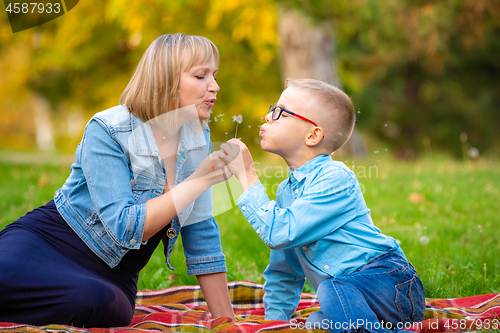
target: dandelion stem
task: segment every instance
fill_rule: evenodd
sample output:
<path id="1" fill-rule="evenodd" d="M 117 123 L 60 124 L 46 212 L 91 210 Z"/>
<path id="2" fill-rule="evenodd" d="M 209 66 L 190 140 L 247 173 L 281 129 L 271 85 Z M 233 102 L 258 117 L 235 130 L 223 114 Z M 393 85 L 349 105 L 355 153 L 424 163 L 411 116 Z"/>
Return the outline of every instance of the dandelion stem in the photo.
<path id="1" fill-rule="evenodd" d="M 485 288 L 487 283 L 486 277 L 487 267 L 486 263 L 484 263 L 484 264 L 484 282 Z"/>
<path id="2" fill-rule="evenodd" d="M 486 263 L 487 259 L 486 257 L 484 243 L 482 233 L 482 228 L 479 224 L 478 228 L 480 235 L 482 248 L 483 256 Z"/>
<path id="3" fill-rule="evenodd" d="M 232 116 L 233 122 L 236 122 L 236 127 L 234 139 L 235 138 L 237 137 L 238 126 L 240 122 L 241 123 L 243 119 L 241 114 L 237 116 Z"/>
<path id="4" fill-rule="evenodd" d="M 225 182 L 226 186 L 226 187 L 228 191 L 230 198 L 231 203 L 231 207 L 234 207 L 235 205 L 231 189 L 228 183 L 228 180 L 226 175 L 224 171 L 224 168 L 221 169 Z"/>

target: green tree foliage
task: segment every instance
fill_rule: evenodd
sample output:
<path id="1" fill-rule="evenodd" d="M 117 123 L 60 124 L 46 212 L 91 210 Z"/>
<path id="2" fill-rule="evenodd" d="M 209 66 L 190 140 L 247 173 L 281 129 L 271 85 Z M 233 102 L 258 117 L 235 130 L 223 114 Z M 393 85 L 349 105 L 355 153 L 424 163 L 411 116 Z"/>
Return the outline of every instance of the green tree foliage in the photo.
<path id="1" fill-rule="evenodd" d="M 389 0 L 385 1 L 369 0 L 337 1 L 334 6 L 330 1 L 322 0 L 302 1 L 290 0 L 284 2 L 298 7 L 318 21 L 329 20 L 334 22 L 338 39 L 338 64 L 345 88 L 353 97 L 355 104 L 360 110 L 357 123 L 363 130 L 374 134 L 392 143 L 401 157 L 413 157 L 422 147 L 424 141 L 436 148 L 450 151 L 459 157 L 461 150 L 459 137 L 462 132 L 468 133 L 469 142 L 483 152 L 496 149 L 500 146 L 500 114 L 498 107 L 500 100 L 500 63 L 497 58 L 500 53 L 500 2 L 488 0 Z"/>
<path id="2" fill-rule="evenodd" d="M 113 0 L 104 2 L 96 0 L 85 0 L 65 15 L 44 25 L 15 34 L 11 33 L 6 15 L 0 18 L 0 69 L 2 73 L 0 80 L 0 107 L 3 111 L 0 117 L 0 129 L 4 133 L 0 145 L 23 147 L 34 145 L 31 95 L 36 94 L 45 98 L 52 104 L 54 122 L 65 123 L 68 109 L 77 106 L 86 110 L 85 119 L 89 119 L 94 113 L 116 105 L 142 54 L 152 41 L 160 35 L 179 32 L 205 36 L 210 39 L 218 46 L 221 57 L 218 79 L 221 89 L 214 111 L 212 125 L 212 140 L 224 141 L 234 136 L 235 127 L 231 115 L 243 114 L 243 121 L 237 133 L 248 142 L 253 142 L 270 103 L 276 101 L 281 88 L 276 53 L 276 5 L 268 1 L 239 1 L 236 5 L 218 0 L 208 1 L 193 0 L 173 1 L 139 1 Z M 59 145 L 63 150 L 72 151 L 78 141 L 74 141 L 69 148 L 64 141 Z"/>
<path id="3" fill-rule="evenodd" d="M 221 89 L 213 114 L 212 129 L 214 141 L 222 141 L 234 136 L 235 125 L 231 120 L 232 115 L 244 115 L 237 134 L 250 144 L 258 141 L 257 129 L 269 105 L 277 100 L 282 88 L 277 51 L 279 40 L 276 29 L 278 7 L 282 5 L 295 6 L 319 22 L 327 20 L 333 22 L 338 45 L 336 62 L 345 89 L 352 96 L 358 111 L 358 127 L 370 137 L 377 137 L 390 143 L 400 156 L 411 157 L 422 148 L 423 139 L 434 148 L 460 153 L 459 133 L 466 132 L 470 143 L 483 152 L 500 148 L 500 114 L 498 110 L 500 90 L 498 54 L 500 50 L 500 2 L 496 0 L 351 0 L 347 1 L 313 0 L 247 0 L 227 1 L 219 0 L 139 1 L 111 0 L 107 1 L 85 0 L 65 15 L 41 26 L 13 34 L 8 23 L 7 14 L 0 17 L 0 146 L 34 146 L 34 135 L 32 95 L 37 94 L 50 101 L 55 123 L 66 123 L 68 110 L 78 106 L 84 109 L 86 121 L 94 113 L 115 105 L 142 54 L 151 41 L 161 34 L 179 32 L 207 36 L 217 45 L 222 56 L 218 78 Z M 59 148 L 71 152 L 78 141 L 61 141 Z"/>

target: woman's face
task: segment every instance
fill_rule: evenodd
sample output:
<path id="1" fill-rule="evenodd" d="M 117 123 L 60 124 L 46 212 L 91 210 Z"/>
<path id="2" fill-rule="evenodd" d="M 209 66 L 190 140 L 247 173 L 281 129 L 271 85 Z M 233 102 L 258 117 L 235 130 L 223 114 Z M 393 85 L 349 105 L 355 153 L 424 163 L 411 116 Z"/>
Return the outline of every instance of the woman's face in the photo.
<path id="1" fill-rule="evenodd" d="M 187 71 L 183 69 L 181 73 L 180 79 L 179 108 L 185 107 L 191 105 L 195 105 L 199 119 L 209 119 L 210 115 L 210 111 L 216 100 L 216 95 L 220 88 L 219 87 L 215 79 L 217 71 L 214 61 L 212 60 L 211 62 L 194 66 Z"/>

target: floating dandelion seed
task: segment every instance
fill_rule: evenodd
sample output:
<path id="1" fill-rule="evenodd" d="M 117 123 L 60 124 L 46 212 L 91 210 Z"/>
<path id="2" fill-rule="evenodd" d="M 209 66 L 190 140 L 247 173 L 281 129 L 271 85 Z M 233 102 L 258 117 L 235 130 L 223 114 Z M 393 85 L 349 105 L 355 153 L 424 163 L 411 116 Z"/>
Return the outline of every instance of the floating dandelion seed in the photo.
<path id="1" fill-rule="evenodd" d="M 378 149 L 377 151 L 374 151 L 375 154 L 379 153 Z"/>
<path id="2" fill-rule="evenodd" d="M 429 241 L 429 237 L 424 235 L 425 236 L 421 236 L 419 241 L 420 241 L 421 244 L 425 246 L 426 245 L 428 245 L 430 240 Z"/>
<path id="3" fill-rule="evenodd" d="M 237 115 L 239 116 L 232 116 L 233 122 L 236 122 L 236 126 L 235 135 L 234 137 L 236 138 L 238 129 L 238 124 L 242 123 L 243 119 L 242 120 L 242 115 Z"/>

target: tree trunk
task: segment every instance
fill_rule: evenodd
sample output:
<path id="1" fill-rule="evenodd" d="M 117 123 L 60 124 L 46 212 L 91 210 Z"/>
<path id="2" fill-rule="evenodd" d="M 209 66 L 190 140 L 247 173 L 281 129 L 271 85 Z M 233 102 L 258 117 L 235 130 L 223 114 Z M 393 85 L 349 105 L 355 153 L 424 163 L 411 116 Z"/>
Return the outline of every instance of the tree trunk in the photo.
<path id="1" fill-rule="evenodd" d="M 283 81 L 289 78 L 299 79 L 300 78 L 309 78 L 323 81 L 342 89 L 342 86 L 334 63 L 335 55 L 335 39 L 333 26 L 328 22 L 314 25 L 310 19 L 297 10 L 287 8 L 282 6 L 279 13 L 278 32 L 280 39 L 281 72 Z M 365 155 L 366 149 L 356 129 L 348 141 L 339 151 L 335 152 L 335 156 L 360 156 Z"/>

